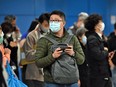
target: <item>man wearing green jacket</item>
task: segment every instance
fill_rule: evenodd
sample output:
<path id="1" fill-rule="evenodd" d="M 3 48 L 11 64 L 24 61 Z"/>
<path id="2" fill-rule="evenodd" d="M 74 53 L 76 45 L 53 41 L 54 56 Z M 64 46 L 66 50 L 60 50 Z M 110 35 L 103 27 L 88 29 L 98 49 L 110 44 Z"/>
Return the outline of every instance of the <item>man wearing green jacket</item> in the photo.
<path id="1" fill-rule="evenodd" d="M 46 84 L 45 83 L 45 87 L 78 87 L 77 80 L 76 80 L 71 83 L 58 83 L 52 78 L 54 78 L 52 74 L 53 70 L 52 72 L 52 66 L 56 61 L 60 59 L 60 57 L 64 51 L 67 55 L 68 55 L 74 58 L 74 61 L 75 59 L 77 64 L 81 64 L 83 63 L 85 59 L 84 59 L 85 57 L 79 42 L 75 36 L 72 36 L 72 37 L 65 50 L 61 50 L 61 48 L 59 47 L 54 50 L 55 51 L 51 50 L 51 46 L 54 44 L 52 42 L 44 37 L 40 38 L 37 43 L 36 53 L 35 56 L 36 60 L 35 60 L 37 67 L 45 69 L 44 70 L 44 80 Z M 64 27 L 66 22 L 65 21 L 65 14 L 63 12 L 55 10 L 55 11 L 52 12 L 50 16 L 50 32 L 45 36 L 48 37 L 49 37 L 55 40 L 60 43 L 62 43 L 67 39 L 69 35 L 67 31 L 66 31 Z M 76 72 L 76 71 L 72 73 L 71 73 L 72 75 L 78 72 Z M 76 76 L 74 79 L 78 79 Z M 70 74 L 70 72 L 68 73 Z M 67 80 L 69 80 L 68 78 Z M 64 72 L 65 74 L 65 71 Z"/>

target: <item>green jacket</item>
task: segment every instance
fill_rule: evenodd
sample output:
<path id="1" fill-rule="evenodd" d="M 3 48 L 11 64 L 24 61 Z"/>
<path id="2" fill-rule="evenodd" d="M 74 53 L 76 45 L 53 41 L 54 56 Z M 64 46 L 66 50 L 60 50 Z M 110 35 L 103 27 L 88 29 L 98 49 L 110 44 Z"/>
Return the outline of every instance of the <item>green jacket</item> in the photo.
<path id="1" fill-rule="evenodd" d="M 45 38 L 43 37 L 39 39 L 37 43 L 36 53 L 35 55 L 36 61 L 35 59 L 36 64 L 38 67 L 39 68 L 43 68 L 44 70 L 44 78 L 45 82 L 54 82 L 51 75 L 51 66 L 55 60 L 55 58 L 53 58 L 52 53 L 51 49 L 50 51 L 51 45 L 52 45 L 54 44 Z M 71 45 L 73 45 L 73 48 L 75 52 L 75 56 L 73 57 L 77 60 L 77 64 L 81 65 L 81 63 L 82 65 L 85 59 L 85 57 L 79 42 L 77 38 L 75 37 L 77 36 L 73 36 L 69 43 Z M 55 36 L 51 31 L 50 33 L 45 36 L 47 36 L 52 38 L 60 43 L 62 43 L 66 40 L 68 35 L 69 35 L 66 30 L 64 36 L 59 38 L 60 37 Z"/>

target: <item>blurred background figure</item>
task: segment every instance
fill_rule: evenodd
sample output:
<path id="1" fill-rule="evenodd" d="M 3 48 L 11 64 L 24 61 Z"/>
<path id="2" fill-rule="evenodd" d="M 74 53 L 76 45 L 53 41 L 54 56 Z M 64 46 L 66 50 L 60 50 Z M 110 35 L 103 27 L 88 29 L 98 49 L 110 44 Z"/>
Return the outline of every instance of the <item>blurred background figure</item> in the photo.
<path id="1" fill-rule="evenodd" d="M 116 51 L 116 23 L 114 25 L 114 31 L 110 33 L 109 37 L 108 35 L 108 40 L 109 52 L 110 52 L 115 50 Z M 111 60 L 111 67 L 112 75 L 113 87 L 116 87 L 116 52 L 115 53 L 114 56 Z"/>
<path id="2" fill-rule="evenodd" d="M 17 25 L 16 22 L 16 16 L 12 15 L 7 15 L 6 17 L 5 15 L 4 21 L 12 24 L 13 28 L 13 31 L 12 36 L 14 41 L 20 40 L 21 36 L 20 30 Z"/>
<path id="3" fill-rule="evenodd" d="M 37 20 L 33 20 L 30 25 L 29 30 L 28 28 L 27 32 L 24 33 L 21 38 L 20 42 L 20 46 L 21 52 L 20 50 L 21 54 L 20 52 L 21 56 L 21 60 L 20 63 L 22 70 L 22 80 L 25 84 L 26 83 L 25 76 L 26 68 L 28 66 L 22 63 L 23 58 L 24 60 L 26 56 L 25 55 L 23 48 L 23 46 L 26 40 L 27 35 L 32 31 L 35 29 L 38 24 L 38 21 Z"/>
<path id="4" fill-rule="evenodd" d="M 82 48 L 85 55 L 85 61 L 82 65 L 78 65 L 79 72 L 80 86 L 81 87 L 90 87 L 89 84 L 89 72 L 88 67 L 89 69 L 86 56 L 86 50 L 87 36 L 86 38 L 85 33 L 87 32 L 87 28 L 86 30 L 83 26 L 83 28 L 79 28 L 76 32 L 76 35 L 80 43 Z"/>
<path id="5" fill-rule="evenodd" d="M 4 38 L 3 43 L 5 48 L 9 48 L 11 51 L 11 56 L 10 54 L 11 59 L 11 63 L 10 61 L 12 67 L 15 71 L 15 72 L 18 77 L 18 65 L 17 61 L 18 63 L 17 58 L 17 51 L 18 47 L 17 46 L 17 42 L 15 41 L 13 41 L 12 32 L 13 34 L 14 28 L 11 23 L 7 22 L 3 22 L 1 25 L 3 33 L 4 33 Z"/>
<path id="6" fill-rule="evenodd" d="M 91 14 L 86 20 L 85 24 L 85 28 L 88 29 L 89 35 L 88 33 L 87 40 L 87 58 L 89 66 L 89 75 L 90 83 L 90 87 L 112 87 L 111 79 L 110 76 L 111 78 L 111 73 L 109 64 L 108 60 L 110 56 L 114 55 L 114 52 L 110 52 L 109 54 L 108 49 L 108 47 L 105 47 L 104 42 L 103 33 L 105 26 L 105 25 L 102 19 L 102 18 L 103 17 L 98 14 Z"/>
<path id="7" fill-rule="evenodd" d="M 18 54 L 19 54 L 18 50 L 19 46 L 18 48 L 19 41 L 21 37 L 21 34 L 19 29 L 16 23 L 16 16 L 12 15 L 7 15 L 6 17 L 5 15 L 4 21 L 1 26 L 3 27 L 3 31 L 5 35 L 4 36 L 4 46 L 10 49 L 11 51 L 11 62 L 12 60 L 11 65 L 14 65 L 11 67 L 15 69 L 16 76 L 17 74 L 18 78 L 20 73 L 19 72 L 21 71 L 17 70 L 20 68 L 18 68 L 19 64 L 19 59 L 20 59 Z"/>
<path id="8" fill-rule="evenodd" d="M 43 72 L 43 68 L 38 68 L 35 63 L 34 61 L 35 59 L 35 55 L 36 51 L 37 41 L 46 34 L 48 33 L 49 29 L 49 22 L 50 14 L 48 13 L 44 13 L 40 15 L 38 19 L 37 19 L 39 24 L 37 24 L 33 31 L 30 32 L 26 38 L 26 40 L 23 46 L 25 54 L 26 54 L 26 58 L 25 56 L 27 63 L 26 71 L 25 75 L 26 83 L 28 86 L 29 87 L 44 87 L 44 79 L 43 74 L 44 76 Z"/>
<path id="9" fill-rule="evenodd" d="M 2 29 L 0 25 L 0 87 L 7 87 L 7 80 L 8 76 L 5 68 L 6 68 L 6 63 L 7 61 L 10 62 L 10 53 L 11 53 L 10 49 L 6 48 L 5 49 L 3 43 L 4 37 L 3 39 L 4 36 L 4 32 L 3 34 Z"/>
<path id="10" fill-rule="evenodd" d="M 72 34 L 76 35 L 76 30 L 80 28 L 83 28 L 84 27 L 84 23 L 87 18 L 89 15 L 87 13 L 83 12 L 82 12 L 80 13 L 79 13 L 77 22 L 74 23 L 73 26 L 69 27 L 68 31 L 71 35 Z"/>

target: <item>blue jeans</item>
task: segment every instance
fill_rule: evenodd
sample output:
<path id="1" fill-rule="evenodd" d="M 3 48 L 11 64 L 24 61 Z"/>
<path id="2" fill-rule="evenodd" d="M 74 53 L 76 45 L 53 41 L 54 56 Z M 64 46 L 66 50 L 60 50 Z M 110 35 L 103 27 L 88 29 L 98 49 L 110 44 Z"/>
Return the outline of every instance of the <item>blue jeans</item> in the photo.
<path id="1" fill-rule="evenodd" d="M 50 83 L 45 83 L 45 87 L 78 87 L 78 84 L 77 83 L 69 84 L 65 85 L 67 84 L 62 84 Z"/>

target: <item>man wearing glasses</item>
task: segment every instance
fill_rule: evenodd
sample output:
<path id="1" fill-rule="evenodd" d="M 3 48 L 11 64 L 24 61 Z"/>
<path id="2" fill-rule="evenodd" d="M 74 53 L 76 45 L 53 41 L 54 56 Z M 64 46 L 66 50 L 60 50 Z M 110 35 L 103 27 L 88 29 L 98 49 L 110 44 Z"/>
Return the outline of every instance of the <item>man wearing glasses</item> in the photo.
<path id="1" fill-rule="evenodd" d="M 76 72 L 78 68 L 77 67 L 75 71 L 72 69 L 74 68 L 73 66 L 74 60 L 76 60 L 75 65 L 80 64 L 82 64 L 84 61 L 84 54 L 81 47 L 79 42 L 75 36 L 72 36 L 72 37 L 67 45 L 65 44 L 67 47 L 65 49 L 61 49 L 60 44 L 55 50 L 51 50 L 51 48 L 53 45 L 52 41 L 51 41 L 44 37 L 47 37 L 52 38 L 50 39 L 57 41 L 55 42 L 61 43 L 66 42 L 64 41 L 70 38 L 69 34 L 65 29 L 64 27 L 66 22 L 65 21 L 65 16 L 63 12 L 54 10 L 56 11 L 54 11 L 52 12 L 50 16 L 50 21 L 49 23 L 50 31 L 46 36 L 39 39 L 37 45 L 35 57 L 36 59 L 36 64 L 39 68 L 43 68 L 44 70 L 44 75 L 45 87 L 78 87 L 77 81 L 78 79 L 78 75 L 76 78 L 75 76 L 77 72 Z M 61 69 L 61 68 L 66 70 L 61 70 L 61 74 L 58 69 L 59 74 L 53 74 L 56 71 L 54 70 L 53 69 L 53 65 L 57 64 L 56 63 L 59 65 L 57 66 L 63 65 L 62 67 L 58 68 Z M 70 59 L 69 63 L 73 64 L 69 66 L 71 66 L 71 68 L 70 68 L 64 65 L 67 64 L 68 66 L 67 62 L 68 59 Z M 63 54 L 69 55 L 63 59 L 61 58 Z M 64 77 L 59 77 L 62 75 L 62 71 L 65 71 L 63 72 Z M 61 63 L 60 59 L 62 60 L 62 64 Z M 54 78 L 55 75 L 58 77 Z M 70 57 L 69 56 L 73 58 L 67 58 Z M 58 64 L 57 61 L 58 62 L 60 63 Z M 70 72 L 73 71 L 75 72 Z M 56 67 L 55 69 L 57 69 Z M 68 72 L 68 74 L 66 73 Z M 67 70 L 68 68 L 68 71 Z M 66 75 L 67 74 L 67 77 Z M 67 78 L 69 79 L 66 79 Z"/>

